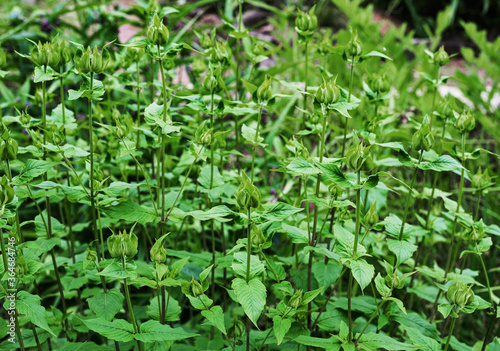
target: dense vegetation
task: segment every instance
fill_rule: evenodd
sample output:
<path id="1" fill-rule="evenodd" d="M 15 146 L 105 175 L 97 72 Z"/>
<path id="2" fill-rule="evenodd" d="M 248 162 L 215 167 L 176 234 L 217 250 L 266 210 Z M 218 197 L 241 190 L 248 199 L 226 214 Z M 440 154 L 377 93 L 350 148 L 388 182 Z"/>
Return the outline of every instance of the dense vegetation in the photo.
<path id="1" fill-rule="evenodd" d="M 68 0 L 52 4 L 51 11 L 17 7 L 7 1 L 0 17 L 0 154 L 2 170 L 0 200 L 2 244 L 0 295 L 4 300 L 0 324 L 1 350 L 363 350 L 499 350 L 499 249 L 498 158 L 500 138 L 498 100 L 500 76 L 500 38 L 493 43 L 472 23 L 460 23 L 477 48 L 462 47 L 463 69 L 450 70 L 453 59 L 439 43 L 454 14 L 451 6 L 439 13 L 427 43 L 413 40 L 413 30 L 372 22 L 374 8 L 360 6 L 360 1 L 332 0 L 303 10 L 292 5 L 276 7 L 260 1 L 197 1 L 168 6 L 138 0 L 130 6 Z M 349 26 L 339 30 L 319 26 L 316 15 L 333 9 L 342 13 Z M 117 33 L 127 27 L 137 29 L 131 40 L 119 43 Z M 453 89 L 463 95 L 459 100 L 443 92 Z"/>

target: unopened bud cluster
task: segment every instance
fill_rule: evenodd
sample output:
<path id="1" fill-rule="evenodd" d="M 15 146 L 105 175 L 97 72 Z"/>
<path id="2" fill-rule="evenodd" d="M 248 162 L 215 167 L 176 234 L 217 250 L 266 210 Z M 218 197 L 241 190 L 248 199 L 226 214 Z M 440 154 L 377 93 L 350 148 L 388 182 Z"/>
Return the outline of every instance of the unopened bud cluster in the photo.
<path id="1" fill-rule="evenodd" d="M 418 131 L 413 135 L 412 140 L 412 145 L 413 149 L 417 150 L 421 150 L 422 148 L 426 151 L 430 150 L 434 144 L 434 138 L 430 130 L 430 119 L 428 115 L 425 115 L 422 123 Z"/>
<path id="2" fill-rule="evenodd" d="M 95 45 L 93 51 L 88 46 L 86 51 L 79 50 L 74 58 L 75 67 L 79 73 L 83 74 L 87 74 L 91 72 L 97 74 L 101 74 L 106 68 L 109 64 L 111 60 L 109 53 L 105 47 L 101 53 Z"/>
<path id="3" fill-rule="evenodd" d="M 15 191 L 9 183 L 7 178 L 4 174 L 0 180 L 0 207 L 4 206 L 6 204 L 11 203 L 14 199 L 15 195 Z"/>
<path id="4" fill-rule="evenodd" d="M 259 208 L 261 204 L 261 195 L 259 189 L 253 185 L 249 178 L 244 174 L 243 179 L 238 189 L 236 198 L 239 206 L 246 209 L 253 208 Z"/>
<path id="5" fill-rule="evenodd" d="M 300 10 L 298 15 L 295 21 L 295 29 L 299 37 L 299 39 L 304 40 L 311 38 L 318 25 L 317 18 L 315 14 L 315 5 L 308 12 L 304 12 Z"/>
<path id="6" fill-rule="evenodd" d="M 156 12 L 155 12 L 151 23 L 148 28 L 147 33 L 147 38 L 150 43 L 155 45 L 159 45 L 166 44 L 169 39 L 169 32 L 167 28 L 163 23 L 158 16 Z"/>
<path id="7" fill-rule="evenodd" d="M 17 159 L 18 149 L 18 144 L 15 139 L 11 138 L 10 132 L 6 126 L 2 123 L 0 123 L 0 161 L 9 160 L 13 160 Z"/>
<path id="8" fill-rule="evenodd" d="M 447 299 L 453 304 L 457 305 L 460 309 L 464 307 L 469 306 L 474 300 L 474 294 L 472 290 L 472 286 L 469 286 L 464 283 L 455 282 L 448 288 L 447 295 Z"/>
<path id="9" fill-rule="evenodd" d="M 463 113 L 459 115 L 455 123 L 455 126 L 461 134 L 468 133 L 474 129 L 475 127 L 475 120 L 474 116 L 469 112 L 471 111 L 464 111 Z"/>
<path id="10" fill-rule="evenodd" d="M 315 98 L 317 102 L 321 104 L 328 105 L 336 103 L 340 100 L 340 96 L 341 96 L 339 87 L 336 85 L 335 81 L 331 81 L 327 82 L 323 76 L 323 83 L 319 87 L 316 93 Z"/>
<path id="11" fill-rule="evenodd" d="M 124 256 L 128 257 L 132 257 L 137 254 L 138 242 L 138 237 L 131 231 L 129 235 L 125 230 L 117 235 L 111 235 L 107 240 L 108 250 L 112 258 L 120 258 Z"/>
<path id="12" fill-rule="evenodd" d="M 356 135 L 353 140 L 353 144 L 348 150 L 346 154 L 346 164 L 356 172 L 360 170 L 370 171 L 374 168 L 373 160 L 369 151 L 371 146 L 364 146 Z"/>

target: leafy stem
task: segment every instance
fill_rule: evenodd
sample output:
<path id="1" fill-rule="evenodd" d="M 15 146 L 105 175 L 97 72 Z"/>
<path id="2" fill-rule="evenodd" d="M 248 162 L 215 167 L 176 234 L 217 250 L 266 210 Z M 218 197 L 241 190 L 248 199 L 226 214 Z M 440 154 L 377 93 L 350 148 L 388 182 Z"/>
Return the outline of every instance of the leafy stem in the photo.
<path id="1" fill-rule="evenodd" d="M 251 178 L 250 178 L 253 184 L 254 174 L 255 159 L 256 151 L 256 145 L 253 145 L 252 154 L 251 173 Z M 263 106 L 261 105 L 260 104 L 259 109 L 258 118 L 256 131 L 255 138 L 255 142 L 257 141 L 259 134 L 259 130 L 261 121 L 262 113 Z"/>
<path id="2" fill-rule="evenodd" d="M 446 351 L 448 350 L 448 348 L 454 328 L 456 320 L 456 318 L 452 316 L 452 319 L 450 328 L 446 342 L 446 343 L 443 350 Z"/>
<path id="3" fill-rule="evenodd" d="M 124 291 L 125 293 L 127 306 L 134 330 L 135 334 L 138 334 L 139 330 L 137 324 L 134 314 L 130 296 L 129 289 L 126 276 L 123 280 L 124 284 Z M 125 256 L 122 256 L 122 259 L 123 269 L 126 273 L 126 261 Z M 143 351 L 143 347 L 142 343 L 138 340 L 136 340 L 137 342 L 138 347 L 140 351 Z"/>

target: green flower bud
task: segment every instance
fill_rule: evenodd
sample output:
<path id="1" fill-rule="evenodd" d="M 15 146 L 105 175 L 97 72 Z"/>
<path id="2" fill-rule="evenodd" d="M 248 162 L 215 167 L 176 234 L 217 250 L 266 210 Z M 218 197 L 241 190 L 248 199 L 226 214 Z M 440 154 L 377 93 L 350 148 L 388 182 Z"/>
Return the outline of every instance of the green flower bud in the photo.
<path id="1" fill-rule="evenodd" d="M 254 224 L 252 224 L 251 235 L 251 241 L 254 246 L 258 247 L 262 245 L 266 242 L 266 238 L 263 233 L 261 229 Z"/>
<path id="2" fill-rule="evenodd" d="M 94 48 L 91 57 L 91 70 L 97 74 L 102 73 L 103 69 L 104 69 L 103 59 L 101 54 L 98 50 L 97 46 L 94 46 Z"/>
<path id="3" fill-rule="evenodd" d="M 114 235 L 114 234 L 107 238 L 108 251 L 110 254 L 112 258 L 121 258 L 123 254 L 121 235 Z"/>
<path id="4" fill-rule="evenodd" d="M 351 38 L 349 42 L 347 44 L 346 51 L 346 55 L 350 58 L 354 57 L 359 56 L 361 55 L 362 49 L 361 44 L 358 38 L 357 30 L 351 30 Z"/>
<path id="5" fill-rule="evenodd" d="M 147 31 L 147 38 L 150 43 L 155 45 L 159 45 L 166 44 L 169 39 L 169 32 L 167 28 L 163 23 L 158 16 L 156 12 L 155 12 L 151 23 Z"/>
<path id="6" fill-rule="evenodd" d="M 224 64 L 230 60 L 232 55 L 231 51 L 228 45 L 225 43 L 216 42 L 214 47 L 212 48 L 211 55 L 211 61 L 214 63 L 220 63 Z"/>
<path id="7" fill-rule="evenodd" d="M 148 14 L 152 14 L 160 11 L 160 6 L 157 1 L 158 0 L 149 0 L 147 6 L 146 10 Z"/>
<path id="8" fill-rule="evenodd" d="M 256 92 L 259 103 L 268 102 L 272 97 L 272 93 L 271 84 L 272 78 L 268 75 L 267 74 L 264 81 L 259 87 Z"/>
<path id="9" fill-rule="evenodd" d="M 208 33 L 203 33 L 200 39 L 200 45 L 205 48 L 209 48 L 209 47 L 213 46 L 213 42 Z"/>
<path id="10" fill-rule="evenodd" d="M 369 147 L 365 147 L 360 143 L 359 138 L 355 135 L 353 139 L 353 145 L 347 150 L 346 157 L 346 164 L 350 167 L 356 172 L 361 169 L 363 165 L 365 170 L 371 170 L 373 167 L 373 161 L 369 153 Z M 364 163 L 368 163 L 365 167 Z"/>
<path id="11" fill-rule="evenodd" d="M 329 185 L 329 191 L 332 197 L 336 198 L 341 197 L 344 191 L 344 188 L 335 183 L 333 183 Z"/>
<path id="12" fill-rule="evenodd" d="M 444 49 L 444 48 L 442 45 L 436 53 L 434 53 L 433 60 L 434 64 L 435 64 L 440 67 L 441 67 L 448 64 L 449 62 L 449 56 Z"/>
<path id="13" fill-rule="evenodd" d="M 447 294 L 447 298 L 451 303 L 456 305 L 462 308 L 469 305 L 473 302 L 474 298 L 474 294 L 472 290 L 472 285 L 468 286 L 464 283 L 454 282 L 448 289 Z"/>
<path id="14" fill-rule="evenodd" d="M 7 178 L 5 175 L 1 178 L 0 183 L 1 187 L 0 198 L 0 207 L 5 204 L 11 203 L 14 199 L 15 195 L 15 191 L 9 183 Z"/>
<path id="15" fill-rule="evenodd" d="M 385 73 L 382 75 L 372 77 L 368 80 L 368 84 L 371 90 L 379 96 L 386 94 L 390 89 L 390 84 L 387 78 Z"/>
<path id="16" fill-rule="evenodd" d="M 1 69 L 6 65 L 7 61 L 5 52 L 0 47 L 0 69 Z"/>
<path id="17" fill-rule="evenodd" d="M 20 113 L 19 119 L 20 123 L 24 126 L 29 126 L 31 120 L 31 116 L 25 111 L 24 111 Z"/>
<path id="18" fill-rule="evenodd" d="M 166 250 L 163 245 L 163 240 L 157 240 L 153 246 L 150 251 L 150 259 L 154 262 L 161 263 L 166 261 Z"/>
<path id="19" fill-rule="evenodd" d="M 128 257 L 132 257 L 136 255 L 137 254 L 138 244 L 138 237 L 133 233 L 131 232 L 128 236 L 124 230 L 123 235 L 123 243 L 124 255 Z"/>
<path id="20" fill-rule="evenodd" d="M 200 139 L 200 144 L 206 146 L 210 145 L 212 142 L 213 128 L 210 128 L 210 129 L 202 133 Z"/>
<path id="21" fill-rule="evenodd" d="M 79 50 L 76 55 L 75 54 L 74 61 L 75 67 L 79 73 L 84 74 L 88 74 L 91 70 L 91 59 L 92 53 L 89 46 L 88 48 L 87 46 L 87 51 L 83 52 Z"/>
<path id="22" fill-rule="evenodd" d="M 252 208 L 259 208 L 261 204 L 261 196 L 260 192 L 257 187 L 255 187 L 245 173 L 243 173 L 243 179 L 238 189 L 236 199 L 237 197 L 237 202 L 240 207 L 245 209 Z"/>
<path id="23" fill-rule="evenodd" d="M 195 278 L 193 276 L 189 287 L 190 296 L 197 297 L 203 294 L 203 288 L 199 282 L 193 279 Z"/>
<path id="24" fill-rule="evenodd" d="M 482 218 L 480 221 L 475 223 L 471 226 L 469 231 L 466 236 L 469 240 L 475 241 L 479 241 L 483 239 L 485 233 L 484 232 L 484 224 Z"/>
<path id="25" fill-rule="evenodd" d="M 471 111 L 464 111 L 457 119 L 455 125 L 458 130 L 461 134 L 466 133 L 467 133 L 473 130 L 475 126 L 475 120 L 474 116 L 469 112 Z"/>
<path id="26" fill-rule="evenodd" d="M 308 13 L 299 10 L 298 16 L 296 17 L 295 24 L 295 29 L 301 39 L 306 39 L 310 38 L 313 34 L 318 25 L 317 18 L 315 14 L 315 6 L 313 6 Z"/>
<path id="27" fill-rule="evenodd" d="M 63 41 L 60 37 L 59 39 L 59 35 L 56 35 L 52 42 L 53 50 L 59 54 L 60 58 L 60 63 L 64 65 L 71 61 L 71 57 L 69 49 L 66 45 L 65 41 Z"/>
<path id="28" fill-rule="evenodd" d="M 2 123 L 0 121 L 0 137 L 1 139 L 6 141 L 7 140 L 10 138 L 10 132 L 8 128 Z"/>
<path id="29" fill-rule="evenodd" d="M 54 47 L 51 43 L 48 42 L 44 44 L 46 46 L 47 54 L 48 66 L 55 67 L 58 65 L 61 60 L 61 53 L 59 52 L 59 48 Z"/>
<path id="30" fill-rule="evenodd" d="M 227 330 L 227 334 L 230 339 L 234 339 L 240 337 L 245 331 L 245 325 L 242 321 L 235 318 Z"/>
<path id="31" fill-rule="evenodd" d="M 197 57 L 193 58 L 192 69 L 193 74 L 197 77 L 198 77 L 205 71 L 207 67 L 202 57 L 195 56 Z"/>
<path id="32" fill-rule="evenodd" d="M 389 288 L 396 289 L 400 289 L 404 287 L 404 280 L 399 277 L 399 272 L 397 269 L 392 273 L 388 274 L 385 278 L 385 281 Z"/>
<path id="33" fill-rule="evenodd" d="M 365 215 L 365 223 L 370 227 L 371 227 L 378 223 L 379 219 L 376 208 L 376 201 L 374 202 L 372 202 L 369 209 Z"/>
<path id="34" fill-rule="evenodd" d="M 10 138 L 4 143 L 6 143 L 3 155 L 5 161 L 6 160 L 13 160 L 17 159 L 18 149 L 18 145 L 16 141 L 12 138 Z"/>
<path id="35" fill-rule="evenodd" d="M 296 309 L 297 309 L 301 306 L 303 299 L 303 295 L 302 297 L 303 291 L 299 289 L 298 291 L 294 293 L 295 294 L 291 296 L 289 302 L 288 300 L 288 305 L 293 308 Z"/>
<path id="36" fill-rule="evenodd" d="M 483 172 L 482 173 L 481 166 L 478 171 L 472 178 L 472 187 L 476 189 L 476 191 L 480 192 L 492 185 L 491 178 L 488 173 L 488 169 L 487 169 Z"/>
<path id="37" fill-rule="evenodd" d="M 445 99 L 439 105 L 437 109 L 437 114 L 442 118 L 447 119 L 453 117 L 453 113 L 454 103 L 453 99 Z"/>
<path id="38" fill-rule="evenodd" d="M 296 151 L 296 155 L 297 157 L 301 157 L 307 160 L 309 157 L 309 152 L 307 148 L 301 142 L 301 144 L 297 146 Z"/>
<path id="39" fill-rule="evenodd" d="M 97 254 L 95 250 L 94 250 L 90 247 L 87 248 L 86 260 L 94 262 L 97 260 Z"/>
<path id="40" fill-rule="evenodd" d="M 425 135 L 422 140 L 423 144 L 424 150 L 429 151 L 431 150 L 434 144 L 434 138 L 432 134 L 433 133 L 429 133 Z"/>
<path id="41" fill-rule="evenodd" d="M 204 89 L 211 93 L 218 92 L 222 90 L 224 85 L 222 78 L 220 67 L 219 66 L 214 69 L 210 69 L 210 70 L 207 74 L 203 80 L 202 85 Z"/>
<path id="42" fill-rule="evenodd" d="M 264 46 L 262 42 L 260 41 L 254 41 L 253 45 L 251 50 L 253 55 L 258 56 L 260 56 L 264 54 Z"/>
<path id="43" fill-rule="evenodd" d="M 427 151 L 431 149 L 434 143 L 434 138 L 430 132 L 430 119 L 428 115 L 425 115 L 422 123 L 418 131 L 413 135 L 412 140 L 412 145 L 413 149 L 418 150 L 422 148 Z"/>
<path id="44" fill-rule="evenodd" d="M 132 61 L 134 62 L 138 62 L 142 57 L 143 56 L 145 51 L 144 48 L 131 46 L 128 46 L 126 50 L 126 57 Z"/>
<path id="45" fill-rule="evenodd" d="M 33 47 L 30 51 L 30 57 L 35 66 L 46 66 L 48 63 L 48 54 L 47 47 L 44 45 L 39 41 L 37 45 Z"/>
<path id="46" fill-rule="evenodd" d="M 308 118 L 310 122 L 311 123 L 315 125 L 319 123 L 320 119 L 320 117 L 318 113 L 313 113 L 309 115 L 308 114 Z M 308 154 L 309 156 L 309 153 Z"/>

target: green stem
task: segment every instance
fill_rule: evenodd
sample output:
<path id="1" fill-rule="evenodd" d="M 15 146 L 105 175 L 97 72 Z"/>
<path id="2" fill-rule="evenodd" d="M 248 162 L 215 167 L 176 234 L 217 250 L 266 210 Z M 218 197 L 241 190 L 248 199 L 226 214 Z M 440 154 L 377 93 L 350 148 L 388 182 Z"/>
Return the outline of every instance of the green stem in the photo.
<path id="1" fill-rule="evenodd" d="M 351 303 L 352 295 L 351 297 L 352 291 L 353 277 L 352 270 L 351 270 L 349 275 L 348 288 L 348 297 L 347 295 L 348 301 L 348 322 L 349 332 L 348 341 L 352 341 L 352 308 Z"/>
<path id="2" fill-rule="evenodd" d="M 252 225 L 251 218 L 251 209 L 249 206 L 247 211 L 248 215 L 248 218 L 249 222 L 247 232 L 247 263 L 246 280 L 247 284 L 250 280 L 250 267 L 251 251 L 252 247 L 251 242 L 251 223 Z"/>
<path id="3" fill-rule="evenodd" d="M 348 98 L 348 102 L 352 101 L 351 100 L 352 90 L 353 78 L 353 74 L 355 63 L 355 57 L 353 56 L 351 61 L 350 76 L 349 87 Z M 342 150 L 341 157 L 343 158 L 345 153 L 345 149 L 347 136 L 348 120 L 348 117 L 344 117 L 345 121 L 344 132 Z"/>
<path id="4" fill-rule="evenodd" d="M 357 175 L 357 179 L 358 189 L 356 189 L 356 217 L 355 234 L 355 238 L 353 252 L 353 257 L 356 258 L 358 242 L 359 242 L 360 223 L 361 205 L 361 188 L 359 187 L 361 184 L 361 172 L 362 171 L 358 170 Z"/>
<path id="5" fill-rule="evenodd" d="M 447 351 L 451 338 L 455 324 L 456 318 L 452 317 L 452 320 L 449 333 L 448 335 L 444 349 L 444 351 Z"/>
<path id="6" fill-rule="evenodd" d="M 376 310 L 372 315 L 365 325 L 361 332 L 358 336 L 355 341 L 355 345 L 357 345 L 361 337 L 368 327 L 374 318 L 377 316 L 378 312 L 382 306 L 385 302 L 385 300 L 383 300 L 377 305 L 377 309 Z"/>
<path id="7" fill-rule="evenodd" d="M 308 78 L 308 41 L 306 41 L 305 44 L 305 84 L 304 91 L 303 110 L 305 111 L 307 107 L 307 98 Z M 306 116 L 305 112 L 303 112 L 302 117 L 302 128 L 305 128 Z"/>
<path id="8" fill-rule="evenodd" d="M 415 183 L 417 173 L 419 169 L 419 167 L 418 167 L 421 163 L 423 156 L 424 149 L 421 149 L 420 156 L 417 164 L 415 167 L 410 185 L 405 203 L 405 207 L 404 214 L 401 226 L 399 237 L 399 241 L 401 241 L 403 237 L 404 229 L 406 222 L 408 213 L 410 198 L 411 200 L 412 193 Z"/>
<path id="9" fill-rule="evenodd" d="M 127 307 L 129 311 L 130 319 L 131 319 L 135 334 L 138 334 L 139 330 L 137 324 L 134 314 L 132 305 L 128 286 L 127 282 L 127 278 L 124 278 L 123 283 L 124 281 L 124 290 L 126 298 Z M 122 256 L 123 270 L 126 271 L 126 261 L 125 256 Z M 137 339 L 137 344 L 140 351 L 143 351 L 143 347 L 142 343 L 138 340 Z"/>
<path id="10" fill-rule="evenodd" d="M 160 168 L 161 174 L 161 213 L 160 230 L 160 234 L 163 235 L 164 225 L 166 221 L 165 214 L 165 136 L 162 131 L 161 142 L 161 154 L 160 152 L 161 164 Z M 163 64 L 163 61 L 160 57 L 159 61 L 160 65 L 160 69 L 162 81 L 162 86 L 163 108 L 163 121 L 166 122 L 167 118 L 167 101 L 166 82 Z M 160 46 L 158 43 L 158 55 L 160 55 Z"/>
<path id="11" fill-rule="evenodd" d="M 260 252 L 262 256 L 266 262 L 269 267 L 271 271 L 275 277 L 279 285 L 280 281 L 279 276 L 278 276 L 269 262 L 267 258 L 263 252 L 261 247 L 260 249 Z"/>
<path id="12" fill-rule="evenodd" d="M 256 146 L 254 145 L 252 150 L 252 154 L 251 173 L 251 180 L 253 184 L 254 174 L 255 157 L 256 151 Z M 258 138 L 259 136 L 259 130 L 261 121 L 262 113 L 262 105 L 260 105 L 259 108 L 258 119 L 257 123 L 257 127 L 255 137 L 255 142 Z"/>

